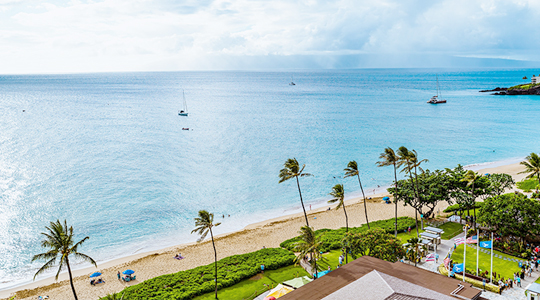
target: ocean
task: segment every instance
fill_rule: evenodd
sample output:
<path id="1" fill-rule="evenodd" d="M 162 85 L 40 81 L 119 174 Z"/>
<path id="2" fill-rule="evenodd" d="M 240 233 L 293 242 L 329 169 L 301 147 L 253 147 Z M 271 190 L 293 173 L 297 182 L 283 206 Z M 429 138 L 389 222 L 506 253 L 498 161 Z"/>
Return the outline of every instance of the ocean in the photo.
<path id="1" fill-rule="evenodd" d="M 279 72 L 167 72 L 52 75 L 0 75 L 0 290 L 30 281 L 41 263 L 31 263 L 32 255 L 43 252 L 40 246 L 41 234 L 50 221 L 65 219 L 74 227 L 76 238 L 90 237 L 80 250 L 99 262 L 196 240 L 197 236 L 190 234 L 198 211 L 204 209 L 213 212 L 222 225 L 216 228 L 216 234 L 238 230 L 251 223 L 300 211 L 298 192 L 294 181 L 278 184 L 278 174 L 286 159 L 295 157 L 313 176 L 300 179 L 305 204 L 322 205 L 333 185 L 344 182 L 346 193 L 358 194 L 358 181 L 343 178 L 343 170 L 351 159 L 358 161 L 361 177 L 367 193 L 392 183 L 393 169 L 376 167 L 375 163 L 385 147 L 406 146 L 430 161 L 423 167 L 433 169 L 490 162 L 514 160 L 539 151 L 540 96 L 496 96 L 477 91 L 524 83 L 523 76 L 539 75 L 539 69 L 364 69 Z M 439 80 L 442 96 L 449 103 L 434 105 L 425 102 L 436 93 L 436 75 Z M 186 95 L 189 117 L 177 116 L 182 102 L 182 89 Z M 289 85 L 292 75 L 297 85 Z"/>

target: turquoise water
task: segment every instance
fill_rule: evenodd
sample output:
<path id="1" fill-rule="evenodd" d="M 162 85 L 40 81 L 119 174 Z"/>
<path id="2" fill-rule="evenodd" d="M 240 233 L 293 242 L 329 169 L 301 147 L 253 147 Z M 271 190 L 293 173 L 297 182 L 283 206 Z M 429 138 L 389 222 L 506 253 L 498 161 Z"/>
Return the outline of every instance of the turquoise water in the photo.
<path id="1" fill-rule="evenodd" d="M 217 228 L 219 233 L 240 229 L 250 223 L 297 211 L 299 207 L 298 194 L 294 182 L 278 183 L 278 173 L 287 157 L 296 157 L 315 176 L 301 180 L 304 198 L 308 204 L 319 204 L 334 184 L 343 182 L 347 191 L 357 192 L 357 181 L 340 179 L 348 160 L 358 160 L 366 190 L 391 184 L 392 169 L 375 167 L 379 153 L 386 147 L 407 146 L 431 161 L 424 166 L 431 169 L 519 158 L 540 150 L 537 128 L 540 124 L 540 96 L 493 96 L 478 90 L 522 83 L 521 77 L 537 74 L 540 70 L 466 70 L 376 69 L 347 71 L 254 72 L 202 72 L 0 76 L 0 289 L 29 281 L 39 264 L 30 263 L 31 256 L 40 252 L 40 233 L 51 220 L 66 219 L 74 226 L 78 238 L 91 236 L 81 249 L 99 262 L 195 240 L 190 233 L 198 210 L 205 209 L 215 213 L 223 225 Z M 446 105 L 429 105 L 425 102 L 435 94 L 437 72 Z M 186 94 L 190 117 L 177 116 L 183 88 Z M 297 86 L 288 86 L 292 73 Z"/>

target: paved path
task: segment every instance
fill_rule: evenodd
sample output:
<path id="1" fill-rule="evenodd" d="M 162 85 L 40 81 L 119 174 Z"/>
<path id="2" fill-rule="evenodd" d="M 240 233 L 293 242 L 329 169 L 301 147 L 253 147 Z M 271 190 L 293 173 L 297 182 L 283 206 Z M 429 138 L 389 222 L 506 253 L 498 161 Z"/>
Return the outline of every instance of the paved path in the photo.
<path id="1" fill-rule="evenodd" d="M 494 300 L 526 300 L 525 292 L 525 288 L 531 283 L 535 281 L 540 275 L 540 271 L 533 271 L 532 276 L 525 276 L 525 279 L 521 282 L 522 288 L 514 286 L 514 288 L 504 290 L 501 295 L 487 291 L 482 293 L 482 297 L 487 299 Z M 440 245 L 438 245 L 436 254 L 439 254 L 439 262 L 423 262 L 418 264 L 418 267 L 437 273 L 438 273 L 438 267 L 442 262 L 442 261 L 447 255 L 449 251 L 453 250 L 454 243 L 452 239 L 465 236 L 462 232 L 461 234 L 457 236 L 450 240 L 442 240 Z M 470 248 L 470 247 L 466 249 L 476 251 L 476 248 Z M 494 258 L 494 260 L 499 258 Z M 429 252 L 432 253 L 433 251 Z"/>

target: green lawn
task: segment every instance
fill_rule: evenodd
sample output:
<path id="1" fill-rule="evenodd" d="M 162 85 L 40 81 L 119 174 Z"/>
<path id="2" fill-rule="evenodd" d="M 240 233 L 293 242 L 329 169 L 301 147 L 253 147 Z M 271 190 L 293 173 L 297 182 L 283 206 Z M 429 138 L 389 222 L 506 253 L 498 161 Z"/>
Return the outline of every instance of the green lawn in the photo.
<path id="1" fill-rule="evenodd" d="M 444 230 L 444 232 L 441 237 L 443 239 L 448 240 L 463 232 L 463 225 L 456 223 L 452 222 L 448 222 L 438 227 Z"/>
<path id="2" fill-rule="evenodd" d="M 493 271 L 499 274 L 505 278 L 513 278 L 514 273 L 521 270 L 518 263 L 501 259 L 494 256 L 493 259 Z M 466 259 L 466 268 L 471 270 L 475 270 L 476 266 L 476 257 L 477 253 L 476 249 L 471 248 L 467 246 Z M 479 267 L 481 271 L 490 270 L 490 254 L 481 252 L 479 254 Z M 463 263 L 463 250 L 464 244 L 458 246 L 452 254 L 451 259 L 453 259 L 454 263 Z M 514 258 L 519 259 L 519 258 L 504 254 L 498 251 L 494 251 L 494 254 L 498 254 L 510 258 Z"/>
<path id="3" fill-rule="evenodd" d="M 328 269 L 328 266 L 330 266 L 332 270 L 335 270 L 337 266 L 339 263 L 339 257 L 341 254 L 341 250 L 331 250 L 330 252 L 326 253 L 323 254 L 323 258 L 324 257 L 326 261 L 324 262 L 319 262 L 320 268 L 323 271 Z M 348 260 L 350 262 L 354 259 L 349 255 Z M 343 262 L 345 265 L 345 260 Z"/>
<path id="4" fill-rule="evenodd" d="M 218 291 L 218 297 L 221 299 L 239 300 L 246 299 L 252 299 L 256 296 L 274 287 L 278 284 L 294 278 L 304 276 L 309 274 L 301 267 L 299 266 L 289 266 L 274 270 L 270 270 L 246 280 L 244 280 L 230 287 L 222 289 Z M 215 299 L 215 294 L 212 292 L 193 298 L 197 300 Z"/>
<path id="5" fill-rule="evenodd" d="M 534 178 L 524 179 L 516 183 L 517 188 L 518 188 L 524 191 L 528 191 L 535 190 L 537 185 L 538 185 L 538 181 L 537 177 L 532 177 Z"/>

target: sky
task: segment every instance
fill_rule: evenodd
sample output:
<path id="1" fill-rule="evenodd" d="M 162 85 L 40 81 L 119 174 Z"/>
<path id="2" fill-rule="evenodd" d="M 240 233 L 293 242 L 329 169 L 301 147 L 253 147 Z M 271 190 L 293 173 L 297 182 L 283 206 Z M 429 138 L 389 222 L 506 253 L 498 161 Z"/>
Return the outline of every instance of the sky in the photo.
<path id="1" fill-rule="evenodd" d="M 78 1 L 0 0 L 0 74 L 27 73 L 62 73 L 140 71 L 213 70 L 330 69 L 428 67 L 535 67 L 540 66 L 540 0 L 454 0 L 432 1 L 398 0 L 342 0 L 328 1 L 306 0 L 106 0 Z"/>

